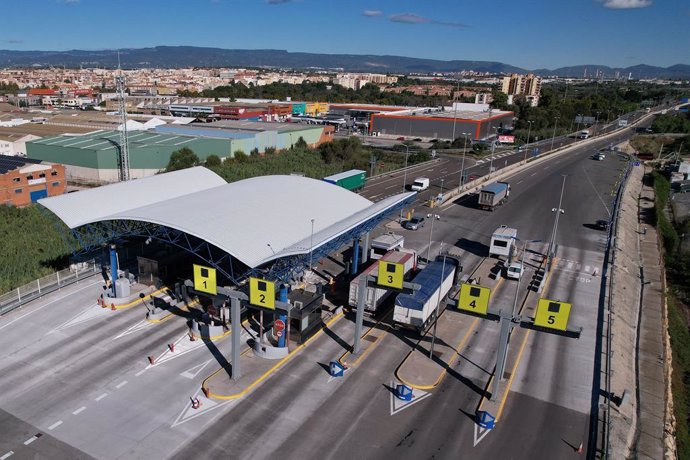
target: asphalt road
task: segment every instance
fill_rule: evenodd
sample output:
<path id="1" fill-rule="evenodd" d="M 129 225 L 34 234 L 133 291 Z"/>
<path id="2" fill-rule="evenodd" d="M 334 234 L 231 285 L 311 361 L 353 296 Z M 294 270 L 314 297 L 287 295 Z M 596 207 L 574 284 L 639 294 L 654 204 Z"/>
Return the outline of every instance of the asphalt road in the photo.
<path id="1" fill-rule="evenodd" d="M 602 257 L 603 233 L 588 226 L 607 213 L 613 188 L 624 163 L 610 153 L 602 163 L 589 158 L 593 152 L 611 141 L 597 141 L 545 163 L 533 166 L 509 179 L 514 188 L 508 203 L 493 212 L 479 211 L 468 196 L 439 212 L 438 220 L 416 232 L 402 230 L 408 247 L 435 255 L 443 244 L 462 254 L 464 266 L 469 269 L 484 256 L 492 231 L 502 223 L 517 228 L 520 239 L 549 238 L 553 222 L 552 207 L 557 207 L 563 174 L 567 175 L 557 239 L 560 260 L 547 294 L 573 301 L 573 322 L 586 328 L 580 341 L 542 334 L 531 334 L 500 425 L 477 442 L 473 415 L 495 363 L 497 324 L 484 321 L 466 343 L 461 358 L 436 390 L 409 406 L 397 410 L 390 389 L 395 369 L 413 345 L 414 338 L 383 325 L 387 332 L 357 368 L 334 382 L 325 366 L 351 344 L 354 328 L 350 318 L 342 319 L 245 398 L 228 402 L 210 401 L 196 412 L 190 408 L 189 397 L 199 394 L 200 382 L 217 366 L 221 355 L 229 356 L 228 341 L 192 347 L 186 340 L 185 317 L 153 325 L 145 322 L 142 306 L 114 312 L 94 306 L 102 285 L 94 278 L 50 295 L 0 319 L 0 431 L 0 457 L 11 451 L 16 458 L 266 458 L 280 455 L 285 458 L 457 458 L 461 451 L 480 458 L 566 458 L 585 433 L 590 414 L 598 289 L 595 281 L 583 282 Z M 459 160 L 445 158 L 407 173 L 429 176 L 435 188 L 443 178 L 458 178 Z M 399 176 L 374 179 L 364 192 L 373 193 L 399 192 L 403 183 Z M 503 282 L 496 298 L 509 300 L 513 284 Z M 178 354 L 166 352 L 167 343 L 178 343 Z M 520 162 L 520 154 L 496 159 Z M 148 366 L 148 355 L 157 356 L 157 365 Z M 487 162 L 473 167 L 488 172 Z"/>

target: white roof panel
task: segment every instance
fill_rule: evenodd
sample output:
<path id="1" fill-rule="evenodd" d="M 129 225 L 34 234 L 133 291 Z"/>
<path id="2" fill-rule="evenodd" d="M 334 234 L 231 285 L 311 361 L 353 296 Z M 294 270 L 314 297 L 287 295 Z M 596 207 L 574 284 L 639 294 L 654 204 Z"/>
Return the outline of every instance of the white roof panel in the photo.
<path id="1" fill-rule="evenodd" d="M 311 243 L 316 248 L 339 236 L 408 197 L 411 193 L 400 194 L 375 203 L 349 191 L 320 180 L 296 176 L 261 176 L 228 184 L 210 180 L 210 176 L 223 180 L 204 168 L 194 168 L 86 191 L 90 192 L 107 191 L 82 199 L 79 192 L 38 201 L 60 217 L 72 228 L 91 222 L 110 220 L 131 220 L 148 222 L 177 229 L 200 238 L 220 248 L 252 268 L 281 257 L 309 252 Z M 165 178 L 144 187 L 135 187 L 154 178 Z M 209 178 L 198 178 L 199 171 L 205 171 Z M 144 200 L 139 197 L 153 191 L 149 199 Z M 195 190 L 189 186 L 190 182 L 198 185 Z M 88 203 L 100 203 L 97 208 Z M 113 189 L 116 185 L 123 186 L 117 190 Z"/>

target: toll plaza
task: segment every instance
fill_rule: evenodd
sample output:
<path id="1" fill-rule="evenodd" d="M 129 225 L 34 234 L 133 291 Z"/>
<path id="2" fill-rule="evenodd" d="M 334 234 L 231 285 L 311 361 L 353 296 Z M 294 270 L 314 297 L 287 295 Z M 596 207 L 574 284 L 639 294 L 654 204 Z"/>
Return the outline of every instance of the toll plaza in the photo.
<path id="1" fill-rule="evenodd" d="M 123 182 L 43 200 L 39 203 L 65 223 L 79 243 L 76 254 L 105 246 L 109 248 L 109 283 L 106 296 L 114 301 L 140 298 L 126 287 L 155 278 L 164 286 L 164 298 L 156 302 L 141 298 L 148 306 L 148 320 L 158 321 L 176 314 L 190 316 L 190 336 L 210 340 L 232 334 L 231 358 L 219 364 L 230 369 L 234 384 L 250 385 L 244 380 L 267 366 L 271 367 L 308 341 L 311 336 L 339 313 L 331 311 L 322 316 L 324 300 L 338 276 L 355 274 L 369 256 L 369 232 L 388 216 L 398 212 L 416 196 L 414 192 L 401 193 L 374 203 L 352 192 L 322 181 L 296 176 L 264 176 L 228 183 L 207 168 L 197 167 L 131 181 Z M 181 276 L 165 281 L 154 264 L 145 258 L 137 260 L 151 271 L 138 278 L 135 269 L 131 280 L 122 276 L 119 255 L 137 245 L 143 247 L 154 244 L 163 245 L 185 255 L 174 263 Z M 241 317 L 251 321 L 260 331 L 246 335 L 240 327 Z M 334 265 L 326 256 L 333 254 L 350 254 L 350 258 Z M 253 352 L 241 351 L 240 335 Z M 246 367 L 240 364 L 246 359 L 253 360 Z"/>

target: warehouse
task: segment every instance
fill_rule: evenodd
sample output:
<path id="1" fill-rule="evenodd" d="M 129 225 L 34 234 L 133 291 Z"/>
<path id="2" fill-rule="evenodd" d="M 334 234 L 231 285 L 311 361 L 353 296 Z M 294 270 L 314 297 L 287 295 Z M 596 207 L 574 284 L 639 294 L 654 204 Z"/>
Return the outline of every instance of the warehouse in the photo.
<path id="1" fill-rule="evenodd" d="M 473 140 L 480 140 L 492 137 L 506 129 L 512 128 L 514 112 L 492 110 L 494 111 L 450 110 L 440 111 L 420 110 L 405 114 L 390 114 L 380 113 L 371 115 L 369 133 L 383 136 L 434 139 L 450 139 L 462 137 L 465 132 Z"/>
<path id="2" fill-rule="evenodd" d="M 59 195 L 65 193 L 65 166 L 57 164 L 45 164 L 38 160 L 0 155 L 0 204 L 19 207 L 25 206 L 42 198 Z"/>
<path id="3" fill-rule="evenodd" d="M 171 154 L 185 147 L 189 148 L 204 162 L 209 155 L 216 155 L 221 158 L 232 157 L 237 150 L 249 154 L 253 151 L 264 153 L 268 148 L 287 149 L 296 144 L 301 137 L 311 148 L 332 140 L 333 127 L 321 126 L 225 120 L 218 122 L 192 126 L 160 125 L 149 131 L 129 131 L 129 160 L 131 177 L 138 178 L 153 175 L 167 167 Z M 67 180 L 100 184 L 118 181 L 120 132 L 112 130 L 101 130 L 82 135 L 69 135 L 55 136 L 26 142 L 27 155 L 32 158 L 63 164 L 67 167 Z"/>

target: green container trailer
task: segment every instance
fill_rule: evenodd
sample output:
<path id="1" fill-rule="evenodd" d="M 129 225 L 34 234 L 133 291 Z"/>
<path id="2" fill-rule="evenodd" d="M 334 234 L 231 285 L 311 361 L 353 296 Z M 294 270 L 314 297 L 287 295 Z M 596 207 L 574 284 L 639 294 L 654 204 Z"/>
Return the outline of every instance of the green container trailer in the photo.
<path id="1" fill-rule="evenodd" d="M 347 171 L 323 178 L 324 181 L 337 185 L 351 191 L 358 191 L 365 186 L 366 172 L 362 170 L 355 170 L 357 169 Z"/>

